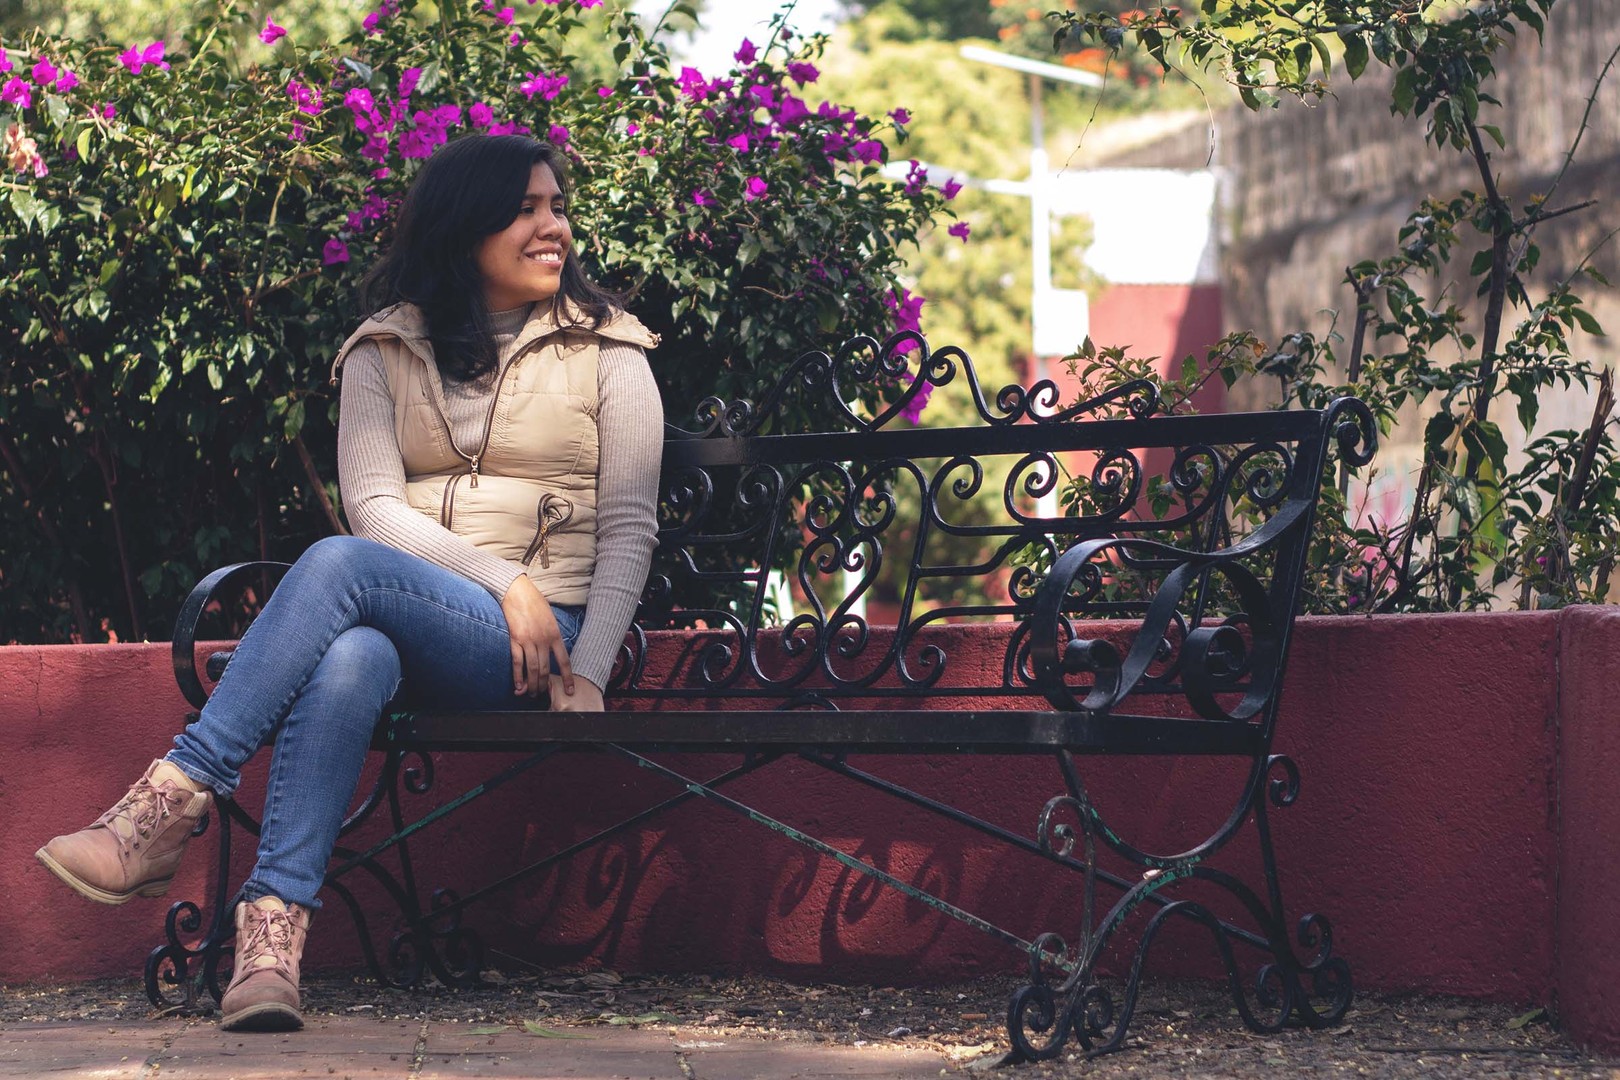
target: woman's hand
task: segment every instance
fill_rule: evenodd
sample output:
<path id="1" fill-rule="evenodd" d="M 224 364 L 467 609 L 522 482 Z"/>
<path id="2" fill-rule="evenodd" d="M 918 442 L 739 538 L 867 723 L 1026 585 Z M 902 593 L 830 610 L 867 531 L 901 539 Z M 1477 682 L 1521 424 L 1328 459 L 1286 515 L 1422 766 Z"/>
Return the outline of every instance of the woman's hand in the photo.
<path id="1" fill-rule="evenodd" d="M 559 676 L 553 674 L 550 679 L 550 711 L 567 712 L 600 712 L 604 710 L 603 692 L 589 679 L 582 677 L 574 678 L 572 690 L 568 690 Z"/>
<path id="2" fill-rule="evenodd" d="M 559 686 L 572 696 L 576 687 L 566 647 L 550 605 L 526 573 L 517 577 L 501 600 L 501 606 L 508 625 L 512 657 L 514 695 L 537 697 L 546 685 Z M 551 675 L 551 662 L 554 658 L 561 675 Z"/>

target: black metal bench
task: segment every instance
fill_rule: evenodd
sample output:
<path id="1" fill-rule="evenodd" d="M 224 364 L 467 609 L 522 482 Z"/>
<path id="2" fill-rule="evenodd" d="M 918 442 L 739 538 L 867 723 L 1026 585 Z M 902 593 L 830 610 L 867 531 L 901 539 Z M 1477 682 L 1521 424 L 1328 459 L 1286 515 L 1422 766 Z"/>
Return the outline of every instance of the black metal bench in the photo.
<path id="1" fill-rule="evenodd" d="M 659 549 L 641 608 L 615 671 L 606 714 L 396 712 L 378 727 L 382 773 L 341 836 L 326 886 L 351 909 L 372 971 L 396 986 L 413 984 L 428 970 L 447 984 L 477 978 L 482 949 L 461 914 L 490 891 L 695 798 L 721 805 L 1007 943 L 1026 956 L 1030 975 L 1009 1004 L 1009 1034 L 1017 1057 L 1051 1058 L 1072 1034 L 1086 1052 L 1108 1052 L 1125 1040 L 1147 951 L 1168 919 L 1211 930 L 1243 1020 L 1256 1031 L 1336 1022 L 1352 999 L 1349 965 L 1334 955 L 1328 921 L 1308 914 L 1289 932 L 1271 842 L 1267 807 L 1293 803 L 1300 779 L 1293 761 L 1271 751 L 1290 633 L 1305 576 L 1315 505 L 1331 448 L 1351 463 L 1370 461 L 1376 437 L 1371 415 L 1359 401 L 1342 398 L 1326 410 L 1160 417 L 1153 386 L 1140 382 L 1064 408 L 1053 383 L 1007 387 L 987 401 L 966 353 L 905 335 L 803 355 L 760 402 L 706 400 L 694 431 L 670 427 L 664 455 Z M 803 761 L 1073 872 L 1074 946 L 1055 933 L 1014 933 L 732 798 L 723 788 L 784 758 Z M 618 825 L 473 891 L 420 894 L 408 849 L 413 834 L 563 749 L 612 754 L 673 784 L 675 793 Z M 1213 755 L 1236 759 L 1247 780 L 1213 834 L 1175 854 L 1158 854 L 1116 832 L 1088 796 L 1081 774 L 1107 755 Z M 1049 756 L 1057 789 L 1028 836 L 857 767 L 849 756 L 957 753 Z M 258 830 L 240 806 L 224 801 L 210 927 L 189 947 L 205 921 L 197 903 L 176 903 L 145 971 L 149 997 L 166 1006 L 165 986 L 216 996 L 231 925 L 226 881 L 232 825 Z M 249 562 L 214 572 L 194 589 L 176 631 L 173 657 L 182 692 L 199 709 L 207 697 L 193 657 L 203 611 L 272 565 Z M 530 756 L 407 824 L 407 803 L 432 785 L 432 752 L 527 751 Z M 943 622 L 1001 622 L 999 681 L 968 676 L 936 639 Z M 979 417 L 969 426 L 916 428 L 895 418 L 919 391 L 965 382 Z M 404 921 L 383 966 L 346 880 L 357 869 L 384 885 Z M 1253 821 L 1265 879 L 1254 887 L 1207 863 Z M 1117 1006 L 1100 978 L 1099 961 L 1135 911 L 1145 915 Z M 736 752 L 740 763 L 716 776 L 696 779 L 647 754 L 671 749 Z M 648 676 L 649 632 L 684 629 L 691 663 L 675 675 Z M 386 805 L 394 835 L 359 852 L 342 839 Z M 869 627 L 860 604 L 885 589 L 899 606 L 894 630 Z M 989 586 L 989 599 L 937 603 L 930 598 L 971 578 Z M 1244 989 L 1233 947 L 1258 949 L 1262 963 L 1251 995 Z M 845 403 L 890 395 L 879 415 L 863 417 Z M 1221 895 L 1235 916 L 1185 893 L 1192 886 Z M 909 376 L 900 349 L 922 349 L 921 372 Z M 1120 893 L 1106 914 L 1094 908 L 1099 885 Z M 775 611 L 787 580 L 798 614 Z M 1049 501 L 1063 489 L 1072 505 L 1062 514 Z M 216 678 L 226 654 L 208 661 Z"/>

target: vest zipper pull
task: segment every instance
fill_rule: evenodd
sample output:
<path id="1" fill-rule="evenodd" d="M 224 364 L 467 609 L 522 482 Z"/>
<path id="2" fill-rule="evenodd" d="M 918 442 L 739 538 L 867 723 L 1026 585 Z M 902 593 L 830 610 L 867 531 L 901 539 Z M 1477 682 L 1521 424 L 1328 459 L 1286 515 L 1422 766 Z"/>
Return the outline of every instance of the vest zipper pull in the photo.
<path id="1" fill-rule="evenodd" d="M 470 463 L 470 487 L 474 489 L 478 488 L 479 464 L 479 457 L 473 457 Z"/>
<path id="2" fill-rule="evenodd" d="M 548 534 L 549 530 L 546 524 L 542 522 L 539 538 L 540 542 L 539 547 L 539 556 L 542 569 L 549 569 L 549 559 L 548 546 L 549 538 Z"/>

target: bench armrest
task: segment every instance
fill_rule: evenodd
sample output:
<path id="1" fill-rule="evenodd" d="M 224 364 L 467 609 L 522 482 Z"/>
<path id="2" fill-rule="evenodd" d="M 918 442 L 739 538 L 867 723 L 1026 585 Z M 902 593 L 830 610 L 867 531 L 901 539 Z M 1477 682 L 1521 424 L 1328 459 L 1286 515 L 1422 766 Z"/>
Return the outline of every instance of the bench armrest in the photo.
<path id="1" fill-rule="evenodd" d="M 188 702 L 198 709 L 203 707 L 209 696 L 196 669 L 195 654 L 197 628 L 206 609 L 218 597 L 239 589 L 252 576 L 263 572 L 278 577 L 290 568 L 290 564 L 270 561 L 251 561 L 231 565 L 215 570 L 198 582 L 184 602 L 175 622 L 171 652 L 173 667 L 179 689 Z"/>
<path id="2" fill-rule="evenodd" d="M 1169 659 L 1191 704 L 1205 718 L 1238 721 L 1250 720 L 1272 696 L 1280 666 L 1282 633 L 1288 615 L 1274 612 L 1266 588 L 1241 560 L 1275 543 L 1308 518 L 1311 503 L 1290 499 L 1261 527 L 1231 546 L 1208 552 L 1183 549 L 1161 541 L 1138 537 L 1107 537 L 1081 541 L 1062 552 L 1035 593 L 1030 655 L 1037 685 L 1056 709 L 1105 713 L 1113 709 L 1137 687 L 1153 663 Z M 1101 639 L 1070 638 L 1060 650 L 1058 640 L 1072 591 L 1078 582 L 1083 594 L 1102 589 L 1106 567 L 1097 560 L 1111 552 L 1129 553 L 1133 561 L 1161 566 L 1168 571 L 1152 599 L 1125 657 L 1112 643 Z M 1178 656 L 1166 654 L 1169 630 L 1187 590 L 1211 573 L 1223 575 L 1235 593 L 1250 631 L 1247 641 L 1229 621 L 1188 631 Z M 1228 711 L 1216 699 L 1216 693 L 1233 691 L 1239 673 L 1248 677 L 1248 688 L 1242 701 Z M 1065 674 L 1091 672 L 1094 686 L 1082 700 L 1064 682 Z"/>

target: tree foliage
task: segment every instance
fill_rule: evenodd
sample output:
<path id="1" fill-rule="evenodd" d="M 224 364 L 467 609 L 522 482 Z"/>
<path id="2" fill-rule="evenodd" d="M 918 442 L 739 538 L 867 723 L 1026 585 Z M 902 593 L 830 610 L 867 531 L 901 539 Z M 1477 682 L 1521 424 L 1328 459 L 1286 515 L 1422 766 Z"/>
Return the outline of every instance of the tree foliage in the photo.
<path id="1" fill-rule="evenodd" d="M 50 37 L 38 32 L 7 43 L 3 88 L 9 170 L 0 182 L 0 344 L 10 361 L 0 376 L 0 641 L 163 637 L 184 592 L 201 571 L 238 558 L 289 556 L 341 524 L 332 473 L 335 394 L 327 379 L 330 357 L 357 320 L 354 283 L 387 241 L 390 215 L 422 159 L 460 132 L 530 130 L 566 146 L 579 184 L 575 233 L 602 280 L 631 292 L 633 311 L 665 336 L 654 362 L 671 418 L 683 418 L 706 395 L 743 396 L 778 373 L 803 349 L 894 327 L 903 252 L 947 210 L 938 189 L 882 179 L 888 118 L 803 100 L 824 41 L 778 37 L 740 49 L 736 69 L 721 79 L 674 68 L 663 48 L 629 15 L 596 13 L 597 0 L 498 9 L 467 0 L 388 0 L 339 45 L 308 44 L 226 0 L 173 44 Z M 244 33 L 271 38 L 267 62 L 238 66 L 232 50 Z M 606 25 L 610 47 L 603 72 L 579 61 Z"/>
<path id="2" fill-rule="evenodd" d="M 1400 231 L 1395 253 L 1349 266 L 1344 283 L 1353 299 L 1353 325 L 1319 334 L 1303 328 L 1272 348 L 1247 334 L 1240 349 L 1225 341 L 1190 377 L 1268 375 L 1280 379 L 1287 402 L 1313 408 L 1344 392 L 1362 397 L 1389 429 L 1405 406 L 1421 403 L 1427 416 L 1415 501 L 1403 520 L 1356 522 L 1341 482 L 1328 484 L 1312 593 L 1314 610 L 1445 610 L 1489 606 L 1508 590 L 1525 607 L 1605 599 L 1620 541 L 1620 468 L 1610 431 L 1611 379 L 1571 353 L 1574 334 L 1603 332 L 1582 303 L 1579 289 L 1607 281 L 1586 262 L 1571 276 L 1534 295 L 1528 283 L 1541 255 L 1534 236 L 1542 222 L 1583 207 L 1555 204 L 1561 173 L 1544 189 L 1515 206 L 1497 170 L 1504 136 L 1488 119 L 1496 56 L 1513 38 L 1541 35 L 1552 0 L 1420 4 L 1407 0 L 1204 0 L 1196 13 L 1166 6 L 1121 16 L 1105 9 L 1061 16 L 1057 36 L 1115 50 L 1130 42 L 1166 65 L 1216 66 L 1251 109 L 1274 107 L 1282 95 L 1314 100 L 1332 92 L 1335 70 L 1354 80 L 1374 63 L 1392 70 L 1391 113 L 1426 122 L 1426 136 L 1437 152 L 1465 152 L 1478 172 L 1478 189 L 1423 200 Z M 1526 430 L 1532 430 L 1546 393 L 1597 390 L 1597 406 L 1588 429 L 1548 432 L 1531 441 L 1521 465 L 1513 462 L 1493 408 L 1505 394 Z M 1133 369 L 1116 357 L 1088 371 L 1102 385 L 1124 377 Z M 1456 279 L 1470 282 L 1480 309 L 1477 321 L 1457 298 Z M 1573 160 L 1586 125 L 1584 121 L 1564 161 Z M 1597 77 L 1601 85 L 1619 49 Z"/>

